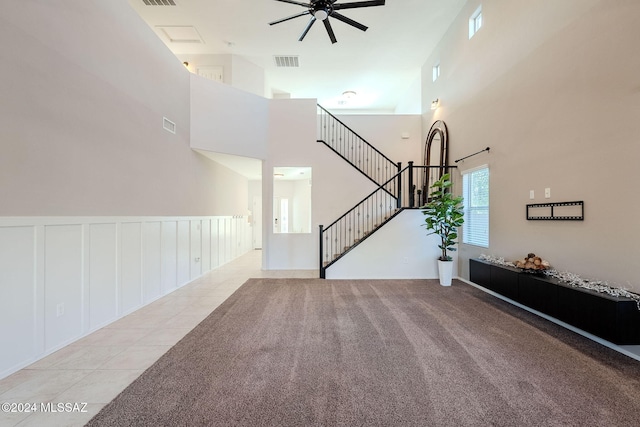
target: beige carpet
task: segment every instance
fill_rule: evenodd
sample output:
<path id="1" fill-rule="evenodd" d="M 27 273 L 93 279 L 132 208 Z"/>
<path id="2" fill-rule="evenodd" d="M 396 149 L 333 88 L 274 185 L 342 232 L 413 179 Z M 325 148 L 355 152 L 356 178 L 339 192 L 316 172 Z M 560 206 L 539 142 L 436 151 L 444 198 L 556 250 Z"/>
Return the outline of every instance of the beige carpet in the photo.
<path id="1" fill-rule="evenodd" d="M 427 280 L 375 281 L 342 281 L 303 279 L 251 279 L 89 422 L 91 426 L 524 426 L 640 426 L 640 363 L 499 300 L 471 286 L 456 281 L 449 289 Z"/>

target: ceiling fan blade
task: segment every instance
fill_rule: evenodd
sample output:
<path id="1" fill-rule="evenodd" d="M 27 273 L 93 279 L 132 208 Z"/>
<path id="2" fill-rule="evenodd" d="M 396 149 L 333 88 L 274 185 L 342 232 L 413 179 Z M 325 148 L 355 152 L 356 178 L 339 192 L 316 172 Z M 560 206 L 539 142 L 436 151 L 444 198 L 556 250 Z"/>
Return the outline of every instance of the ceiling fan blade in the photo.
<path id="1" fill-rule="evenodd" d="M 273 25 L 281 23 L 295 18 L 310 14 L 312 12 L 308 11 L 306 11 L 299 14 L 298 14 L 285 18 L 275 21 L 269 23 L 269 25 Z"/>
<path id="2" fill-rule="evenodd" d="M 288 0 L 274 0 L 277 1 L 293 4 L 309 8 L 313 6 L 310 4 L 301 3 L 296 1 Z"/>
<path id="3" fill-rule="evenodd" d="M 353 2 L 347 3 L 333 4 L 332 8 L 335 10 L 349 9 L 356 8 L 368 7 L 377 6 L 385 6 L 385 0 L 371 0 L 369 1 Z"/>
<path id="4" fill-rule="evenodd" d="M 337 40 L 333 31 L 330 23 L 328 18 L 323 21 L 323 22 L 330 39 L 331 39 L 332 44 L 334 44 L 338 41 Z"/>
<path id="5" fill-rule="evenodd" d="M 315 22 L 316 20 L 316 18 L 312 16 L 304 30 L 301 35 L 298 41 L 302 41 L 305 37 Z"/>
<path id="6" fill-rule="evenodd" d="M 363 31 L 367 31 L 368 27 L 353 20 L 349 18 L 334 11 L 331 15 L 332 18 L 335 18 L 345 23 L 350 25 Z"/>

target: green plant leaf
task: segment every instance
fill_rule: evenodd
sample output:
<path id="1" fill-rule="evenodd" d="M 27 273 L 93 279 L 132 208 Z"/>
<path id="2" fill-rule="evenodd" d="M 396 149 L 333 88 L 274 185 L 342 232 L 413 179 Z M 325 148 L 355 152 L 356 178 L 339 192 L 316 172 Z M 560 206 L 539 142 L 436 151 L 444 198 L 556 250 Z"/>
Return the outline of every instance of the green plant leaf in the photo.
<path id="1" fill-rule="evenodd" d="M 447 255 L 447 251 L 455 251 L 457 242 L 457 229 L 464 224 L 463 197 L 461 196 L 454 197 L 450 190 L 453 185 L 450 179 L 450 174 L 444 174 L 441 178 L 432 184 L 428 203 L 421 207 L 422 212 L 425 216 L 425 222 L 423 225 L 427 228 L 428 234 L 426 235 L 437 234 L 440 238 L 441 242 L 438 246 L 442 252 L 440 259 L 445 260 L 451 260 L 451 256 Z"/>

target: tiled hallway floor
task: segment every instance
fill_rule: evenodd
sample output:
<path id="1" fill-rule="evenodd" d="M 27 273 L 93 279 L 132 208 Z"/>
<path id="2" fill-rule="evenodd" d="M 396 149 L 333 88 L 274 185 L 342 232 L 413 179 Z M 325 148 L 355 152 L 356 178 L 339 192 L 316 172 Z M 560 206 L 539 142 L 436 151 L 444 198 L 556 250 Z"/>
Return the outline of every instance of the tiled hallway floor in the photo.
<path id="1" fill-rule="evenodd" d="M 5 412 L 5 405 L 0 413 L 0 427 L 17 426 L 82 426 L 119 393 L 225 300 L 248 279 L 254 277 L 289 277 L 314 278 L 319 277 L 317 271 L 264 271 L 260 270 L 262 251 L 252 251 L 188 284 L 168 295 L 46 357 L 0 381 L 0 403 L 29 404 L 33 412 Z M 42 412 L 41 403 L 46 405 L 49 401 L 55 404 L 64 403 L 81 405 L 68 407 L 73 412 Z"/>

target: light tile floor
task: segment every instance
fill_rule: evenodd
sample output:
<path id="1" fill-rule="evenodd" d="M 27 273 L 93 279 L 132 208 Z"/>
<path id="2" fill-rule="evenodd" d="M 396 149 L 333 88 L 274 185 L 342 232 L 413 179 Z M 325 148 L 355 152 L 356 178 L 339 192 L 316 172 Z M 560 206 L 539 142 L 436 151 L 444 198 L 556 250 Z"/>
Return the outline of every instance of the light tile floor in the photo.
<path id="1" fill-rule="evenodd" d="M 273 277 L 318 278 L 318 270 L 261 271 L 262 251 L 252 251 L 211 272 L 164 297 L 38 361 L 0 381 L 0 403 L 35 404 L 38 412 L 0 412 L 0 427 L 19 426 L 82 426 L 142 373 L 224 301 L 250 277 Z M 86 408 L 79 407 L 70 409 L 85 409 L 87 412 L 42 412 L 41 404 L 54 403 L 87 403 Z"/>

